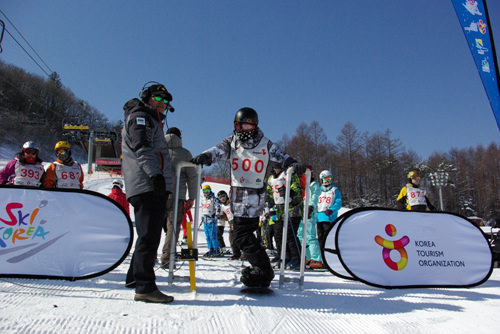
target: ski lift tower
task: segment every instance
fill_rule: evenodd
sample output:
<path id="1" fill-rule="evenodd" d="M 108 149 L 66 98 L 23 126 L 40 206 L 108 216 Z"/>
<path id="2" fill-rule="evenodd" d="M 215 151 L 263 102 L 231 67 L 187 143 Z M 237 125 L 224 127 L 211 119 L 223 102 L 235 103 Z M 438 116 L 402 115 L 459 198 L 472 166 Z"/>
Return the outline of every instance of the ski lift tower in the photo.
<path id="1" fill-rule="evenodd" d="M 70 135 L 74 138 L 82 139 L 84 137 L 89 136 L 88 162 L 88 171 L 89 175 L 92 171 L 92 158 L 93 154 L 92 150 L 93 146 L 93 131 L 90 131 L 90 127 L 82 122 L 78 117 L 75 118 L 63 119 L 63 129 L 65 134 Z"/>

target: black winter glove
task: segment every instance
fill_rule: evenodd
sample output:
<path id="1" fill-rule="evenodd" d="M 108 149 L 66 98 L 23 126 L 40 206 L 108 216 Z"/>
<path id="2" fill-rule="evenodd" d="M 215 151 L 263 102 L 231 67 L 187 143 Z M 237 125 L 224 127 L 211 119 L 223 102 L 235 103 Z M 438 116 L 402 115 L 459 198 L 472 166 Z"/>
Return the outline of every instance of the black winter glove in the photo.
<path id="1" fill-rule="evenodd" d="M 203 165 L 210 166 L 212 162 L 212 158 L 210 154 L 206 153 L 202 153 L 192 159 L 191 162 L 198 165 Z"/>
<path id="2" fill-rule="evenodd" d="M 286 188 L 287 187 L 283 186 L 279 188 L 278 191 L 280 195 L 280 197 L 285 197 L 286 195 Z"/>
<path id="3" fill-rule="evenodd" d="M 306 172 L 306 164 L 302 163 L 297 163 L 293 165 L 295 174 L 299 176 L 300 176 Z"/>
<path id="4" fill-rule="evenodd" d="M 151 178 L 153 185 L 153 189 L 154 195 L 159 197 L 163 197 L 167 196 L 167 193 L 166 189 L 164 176 L 160 174 L 156 175 L 155 175 Z"/>
<path id="5" fill-rule="evenodd" d="M 309 206 L 308 211 L 308 219 L 311 219 L 313 215 L 314 207 L 315 206 Z"/>

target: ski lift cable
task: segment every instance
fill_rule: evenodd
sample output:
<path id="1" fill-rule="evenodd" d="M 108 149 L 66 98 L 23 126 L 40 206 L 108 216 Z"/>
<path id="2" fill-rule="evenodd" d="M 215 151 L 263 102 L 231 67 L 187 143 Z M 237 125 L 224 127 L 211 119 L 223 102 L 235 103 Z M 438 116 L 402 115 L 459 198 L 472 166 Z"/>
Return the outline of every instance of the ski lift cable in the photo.
<path id="1" fill-rule="evenodd" d="M 5 30 L 19 46 L 35 63 L 42 71 L 43 72 L 44 72 L 47 77 L 50 77 L 50 74 L 43 68 L 42 67 L 29 53 L 19 42 L 6 28 Z"/>
<path id="2" fill-rule="evenodd" d="M 0 8 L 0 12 L 12 26 L 15 30 L 29 47 L 45 66 L 49 71 L 49 73 L 53 73 L 53 71 L 47 64 L 43 59 L 22 34 L 13 23 L 1 9 Z M 40 68 L 48 77 L 47 71 L 42 68 L 41 66 L 28 52 L 14 36 L 4 27 L 4 29 L 14 40 L 23 50 Z"/>
<path id="3" fill-rule="evenodd" d="M 0 40 L 0 53 L 2 53 L 3 52 L 1 44 L 2 44 L 5 28 L 5 24 L 1 19 L 0 22 L 1 27 Z"/>

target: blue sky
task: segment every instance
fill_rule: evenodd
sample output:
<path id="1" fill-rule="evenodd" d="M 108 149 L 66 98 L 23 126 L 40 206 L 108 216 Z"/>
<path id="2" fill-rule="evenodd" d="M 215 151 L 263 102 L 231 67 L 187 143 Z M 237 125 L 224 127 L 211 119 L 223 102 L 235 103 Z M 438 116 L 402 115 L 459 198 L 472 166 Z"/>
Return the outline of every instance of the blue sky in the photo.
<path id="1" fill-rule="evenodd" d="M 59 74 L 64 85 L 113 121 L 123 118 L 122 106 L 129 99 L 136 96 L 145 82 L 152 80 L 164 83 L 172 94 L 175 113 L 168 114 L 168 124 L 182 129 L 184 144 L 194 155 L 216 144 L 232 131 L 232 123 L 236 110 L 243 106 L 254 107 L 259 114 L 261 127 L 268 138 L 278 142 L 286 132 L 292 137 L 299 123 L 318 121 L 330 140 L 334 143 L 346 121 L 352 122 L 360 132 L 376 133 L 391 129 L 393 138 L 400 138 L 405 148 L 413 150 L 424 160 L 434 152 L 447 152 L 452 148 L 466 148 L 480 144 L 500 143 L 500 133 L 452 5 L 449 0 L 389 1 L 362 0 L 299 1 L 185 0 L 143 1 L 3 0 L 0 7 L 53 71 Z M 5 34 L 0 59 L 39 75 L 45 75 L 9 36 Z M 500 41 L 500 1 L 488 0 L 494 37 Z M 9 23 L 0 15 L 8 30 L 15 34 Z"/>

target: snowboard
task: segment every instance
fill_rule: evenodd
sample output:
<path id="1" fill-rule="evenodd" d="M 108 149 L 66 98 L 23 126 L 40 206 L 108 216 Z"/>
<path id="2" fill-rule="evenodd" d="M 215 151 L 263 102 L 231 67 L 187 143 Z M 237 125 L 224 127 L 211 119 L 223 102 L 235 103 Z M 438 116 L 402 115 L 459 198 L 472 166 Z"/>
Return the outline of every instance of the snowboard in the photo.
<path id="1" fill-rule="evenodd" d="M 264 287 L 248 287 L 244 286 L 240 291 L 242 293 L 248 295 L 272 295 L 274 294 L 274 290 L 270 289 L 272 288 Z"/>

